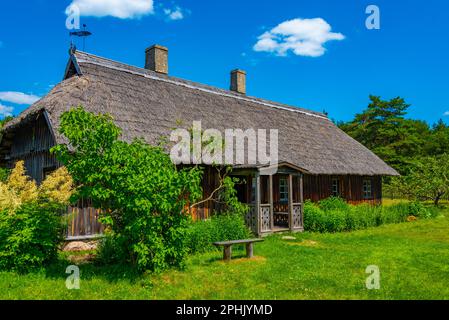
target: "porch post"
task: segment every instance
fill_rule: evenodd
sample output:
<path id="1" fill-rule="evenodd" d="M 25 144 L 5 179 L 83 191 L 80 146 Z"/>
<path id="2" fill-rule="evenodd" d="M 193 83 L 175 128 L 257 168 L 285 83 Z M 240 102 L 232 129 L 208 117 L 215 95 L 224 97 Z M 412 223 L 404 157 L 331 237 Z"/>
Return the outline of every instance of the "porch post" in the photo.
<path id="1" fill-rule="evenodd" d="M 293 175 L 291 174 L 289 174 L 288 183 L 288 204 L 289 210 L 288 214 L 289 227 L 290 231 L 294 232 L 293 219 Z"/>
<path id="2" fill-rule="evenodd" d="M 274 229 L 274 212 L 273 187 L 273 175 L 269 175 L 269 198 L 270 210 L 271 228 L 272 232 Z"/>
<path id="3" fill-rule="evenodd" d="M 299 192 L 301 208 L 301 227 L 304 228 L 304 196 L 303 189 L 304 191 L 303 176 L 305 176 L 301 173 L 299 177 L 299 182 L 300 186 L 299 187 Z"/>
<path id="4" fill-rule="evenodd" d="M 261 187 L 260 174 L 259 169 L 256 173 L 255 177 L 256 181 L 255 200 L 255 207 L 257 220 L 257 224 L 256 230 L 257 236 L 261 236 L 261 216 L 260 212 L 261 202 L 261 194 L 260 196 L 261 191 Z"/>

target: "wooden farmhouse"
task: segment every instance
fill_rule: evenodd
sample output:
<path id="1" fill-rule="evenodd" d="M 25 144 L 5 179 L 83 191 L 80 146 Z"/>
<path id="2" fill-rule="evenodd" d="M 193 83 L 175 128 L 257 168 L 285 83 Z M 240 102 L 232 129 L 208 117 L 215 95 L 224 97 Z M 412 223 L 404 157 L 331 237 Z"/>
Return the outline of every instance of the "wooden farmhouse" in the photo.
<path id="1" fill-rule="evenodd" d="M 240 70 L 231 71 L 231 90 L 225 90 L 173 77 L 168 75 L 168 49 L 156 44 L 145 51 L 145 68 L 136 67 L 83 52 L 71 50 L 63 81 L 54 87 L 50 93 L 24 111 L 5 126 L 0 145 L 0 166 L 12 167 L 19 160 L 24 160 L 28 174 L 38 182 L 60 165 L 50 152 L 49 148 L 66 141 L 58 132 L 61 113 L 81 105 L 89 112 L 111 114 L 117 125 L 123 130 L 122 139 L 128 141 L 141 137 L 151 144 L 157 144 L 162 137 L 169 137 L 172 129 L 181 126 L 190 127 L 194 121 L 201 121 L 203 129 L 212 128 L 223 131 L 229 128 L 278 130 L 278 160 L 276 173 L 271 173 L 267 165 L 253 164 L 239 164 L 234 167 L 233 174 L 242 178 L 246 182 L 238 186 L 238 193 L 241 201 L 250 205 L 247 221 L 256 234 L 262 235 L 280 231 L 303 231 L 303 202 L 308 199 L 315 201 L 333 196 L 339 196 L 353 204 L 365 203 L 380 204 L 382 200 L 382 177 L 398 175 L 395 171 L 369 150 L 342 131 L 324 114 L 257 98 L 246 95 L 246 73 Z M 74 214 L 67 233 L 68 239 L 79 239 L 95 236 L 102 231 L 97 219 L 98 213 L 86 200 L 69 210 Z M 209 167 L 205 172 L 203 186 L 205 199 L 217 184 L 216 170 Z M 208 218 L 216 205 L 210 200 L 192 213 L 198 219 Z"/>

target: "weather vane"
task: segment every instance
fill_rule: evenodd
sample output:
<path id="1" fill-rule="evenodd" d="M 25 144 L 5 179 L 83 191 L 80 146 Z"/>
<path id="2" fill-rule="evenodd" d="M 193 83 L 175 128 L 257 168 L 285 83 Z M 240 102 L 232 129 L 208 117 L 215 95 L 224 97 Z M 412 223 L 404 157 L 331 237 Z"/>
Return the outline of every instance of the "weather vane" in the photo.
<path id="1" fill-rule="evenodd" d="M 86 24 L 83 24 L 83 30 L 79 31 L 76 31 L 70 32 L 70 36 L 72 37 L 75 36 L 83 38 L 83 52 L 85 49 L 85 41 L 86 37 L 90 36 L 93 34 L 87 30 L 87 28 Z M 72 41 L 71 44 L 71 48 L 74 48 L 73 43 Z"/>

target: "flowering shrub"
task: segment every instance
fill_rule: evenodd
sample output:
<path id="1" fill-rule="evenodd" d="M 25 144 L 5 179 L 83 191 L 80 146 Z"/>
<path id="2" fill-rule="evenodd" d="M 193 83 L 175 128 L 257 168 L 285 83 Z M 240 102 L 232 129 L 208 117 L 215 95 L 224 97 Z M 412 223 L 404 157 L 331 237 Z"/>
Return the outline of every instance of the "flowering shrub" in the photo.
<path id="1" fill-rule="evenodd" d="M 24 272 L 32 268 L 42 266 L 56 257 L 58 247 L 62 240 L 62 222 L 61 211 L 68 202 L 72 192 L 72 179 L 65 168 L 61 168 L 53 173 L 38 188 L 34 181 L 27 177 L 23 161 L 19 161 L 4 182 L 0 182 L 0 269 Z"/>
<path id="2" fill-rule="evenodd" d="M 36 183 L 27 176 L 23 161 L 18 161 L 16 165 L 4 182 L 0 181 L 0 210 L 6 210 L 11 213 L 18 209 L 23 204 L 39 201 L 44 202 L 52 202 L 63 205 L 68 204 L 73 191 L 73 181 L 66 168 L 60 168 L 48 176 L 38 188 Z"/>

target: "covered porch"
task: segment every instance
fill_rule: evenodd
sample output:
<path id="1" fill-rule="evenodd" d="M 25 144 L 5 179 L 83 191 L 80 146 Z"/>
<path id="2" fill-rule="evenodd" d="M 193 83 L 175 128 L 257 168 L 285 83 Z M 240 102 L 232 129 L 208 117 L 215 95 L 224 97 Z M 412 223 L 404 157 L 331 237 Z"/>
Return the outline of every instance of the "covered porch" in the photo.
<path id="1" fill-rule="evenodd" d="M 303 189 L 304 171 L 288 163 L 284 163 L 275 170 L 271 167 L 241 168 L 234 169 L 233 174 L 245 182 L 237 187 L 240 201 L 247 204 L 250 208 L 246 218 L 246 223 L 256 235 L 262 236 L 278 232 L 302 232 L 304 229 L 303 223 L 304 195 Z"/>

